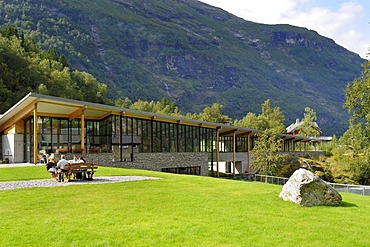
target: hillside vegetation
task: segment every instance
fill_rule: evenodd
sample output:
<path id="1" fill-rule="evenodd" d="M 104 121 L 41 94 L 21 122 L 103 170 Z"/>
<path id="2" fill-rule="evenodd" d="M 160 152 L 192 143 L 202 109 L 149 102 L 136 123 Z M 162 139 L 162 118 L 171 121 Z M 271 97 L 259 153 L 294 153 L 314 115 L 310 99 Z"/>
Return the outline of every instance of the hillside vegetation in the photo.
<path id="1" fill-rule="evenodd" d="M 41 50 L 35 45 L 33 40 L 21 33 L 16 29 L 12 27 L 8 27 L 0 30 L 0 113 L 3 113 L 30 92 L 36 92 L 56 96 L 83 100 L 87 100 L 100 103 L 109 102 L 107 95 L 107 86 L 97 81 L 91 74 L 71 69 L 68 64 L 63 55 L 58 55 L 53 48 L 46 51 Z"/>
<path id="2" fill-rule="evenodd" d="M 90 73 L 108 86 L 108 96 L 114 99 L 127 97 L 133 100 L 161 100 L 164 96 L 177 104 L 182 112 L 199 112 L 205 107 L 215 103 L 223 104 L 225 114 L 235 119 L 240 119 L 249 112 L 256 112 L 266 99 L 271 99 L 272 103 L 281 107 L 286 117 L 286 124 L 293 122 L 297 117 L 301 119 L 304 108 L 308 106 L 317 111 L 318 121 L 325 134 L 341 134 L 346 129 L 348 116 L 342 106 L 344 102 L 344 91 L 347 83 L 360 75 L 363 60 L 356 54 L 350 52 L 313 31 L 287 25 L 263 25 L 242 20 L 220 9 L 209 6 L 195 0 L 168 1 L 164 0 L 56 0 L 28 0 L 20 1 L 0 0 L 0 25 L 12 24 L 20 28 L 46 50 L 54 48 L 58 54 L 63 54 L 68 62 L 75 68 Z"/>

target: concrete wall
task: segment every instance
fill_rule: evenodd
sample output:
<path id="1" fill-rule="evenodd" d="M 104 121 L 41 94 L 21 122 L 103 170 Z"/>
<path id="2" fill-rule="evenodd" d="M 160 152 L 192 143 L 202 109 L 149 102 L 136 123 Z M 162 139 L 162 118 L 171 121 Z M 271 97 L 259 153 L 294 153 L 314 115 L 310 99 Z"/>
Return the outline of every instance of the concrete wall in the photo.
<path id="1" fill-rule="evenodd" d="M 81 155 L 87 162 L 96 163 L 103 166 L 117 167 L 130 168 L 150 170 L 157 171 L 162 171 L 162 168 L 194 167 L 199 165 L 201 168 L 201 175 L 208 176 L 208 153 L 196 152 L 197 153 L 186 152 L 182 153 L 134 153 L 134 162 L 120 162 L 118 157 L 111 153 L 89 154 L 85 154 Z M 67 160 L 68 159 L 72 158 L 74 154 L 67 156 Z"/>
<path id="2" fill-rule="evenodd" d="M 2 155 L 3 159 L 8 158 L 10 163 L 22 163 L 24 154 L 23 156 L 24 151 L 23 144 L 23 135 L 21 134 L 16 134 L 10 133 L 12 134 L 3 135 L 2 138 Z"/>
<path id="3" fill-rule="evenodd" d="M 235 155 L 235 162 L 236 160 L 235 168 L 236 174 L 243 174 L 247 172 L 249 164 L 248 163 L 248 152 L 237 152 Z M 229 152 L 225 153 L 220 153 L 219 156 L 219 171 L 222 172 L 226 172 L 226 168 L 220 166 L 226 166 L 228 161 L 229 162 L 231 163 L 231 172 L 233 171 L 233 167 L 234 165 L 232 161 L 233 161 L 233 154 L 232 152 Z"/>

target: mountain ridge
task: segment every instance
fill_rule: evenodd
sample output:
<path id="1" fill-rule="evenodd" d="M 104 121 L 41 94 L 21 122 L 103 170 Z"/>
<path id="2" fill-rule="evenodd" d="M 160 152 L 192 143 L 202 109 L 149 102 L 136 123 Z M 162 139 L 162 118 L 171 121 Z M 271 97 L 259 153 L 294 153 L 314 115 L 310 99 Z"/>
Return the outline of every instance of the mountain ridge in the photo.
<path id="1" fill-rule="evenodd" d="M 184 1 L 156 0 L 80 0 L 44 0 L 38 1 L 26 0 L 24 1 L 0 1 L 0 25 L 12 23 L 29 34 L 43 47 L 53 47 L 60 53 L 65 54 L 69 63 L 75 67 L 93 74 L 100 81 L 107 84 L 111 98 L 127 97 L 131 99 L 158 100 L 164 97 L 170 97 L 183 112 L 200 112 L 202 108 L 218 101 L 224 106 L 224 113 L 230 117 L 240 119 L 249 112 L 258 112 L 263 101 L 270 98 L 274 105 L 281 107 L 286 117 L 287 125 L 295 119 L 303 117 L 304 107 L 309 106 L 317 112 L 318 122 L 326 134 L 340 134 L 346 129 L 348 116 L 342 106 L 344 102 L 344 91 L 348 82 L 361 75 L 361 64 L 365 61 L 357 55 L 336 44 L 333 40 L 320 36 L 315 31 L 288 25 L 266 25 L 246 21 L 218 8 L 194 0 Z"/>

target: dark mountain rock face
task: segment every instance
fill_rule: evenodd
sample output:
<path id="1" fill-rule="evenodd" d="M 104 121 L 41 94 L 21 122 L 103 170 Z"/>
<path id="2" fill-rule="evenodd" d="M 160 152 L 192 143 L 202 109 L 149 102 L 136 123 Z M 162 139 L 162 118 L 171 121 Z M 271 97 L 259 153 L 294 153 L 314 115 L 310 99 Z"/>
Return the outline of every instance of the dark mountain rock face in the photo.
<path id="1" fill-rule="evenodd" d="M 347 83 L 360 76 L 364 60 L 357 55 L 339 46 L 333 41 L 307 29 L 284 25 L 264 25 L 245 21 L 226 12 L 194 0 L 173 1 L 167 0 L 37 0 L 14 1 L 4 0 L 0 2 L 0 24 L 5 25 L 10 22 L 19 27 L 35 39 L 44 48 L 54 47 L 60 53 L 66 56 L 70 64 L 76 68 L 87 71 L 109 86 L 111 98 L 127 97 L 131 99 L 158 100 L 164 97 L 170 98 L 178 104 L 182 112 L 198 112 L 215 102 L 223 103 L 225 115 L 240 119 L 249 112 L 258 112 L 263 101 L 270 98 L 274 106 L 281 106 L 288 124 L 298 118 L 303 118 L 304 107 L 310 107 L 316 111 L 319 124 L 325 134 L 340 134 L 346 129 L 348 116 L 342 106 L 345 100 L 344 93 Z"/>

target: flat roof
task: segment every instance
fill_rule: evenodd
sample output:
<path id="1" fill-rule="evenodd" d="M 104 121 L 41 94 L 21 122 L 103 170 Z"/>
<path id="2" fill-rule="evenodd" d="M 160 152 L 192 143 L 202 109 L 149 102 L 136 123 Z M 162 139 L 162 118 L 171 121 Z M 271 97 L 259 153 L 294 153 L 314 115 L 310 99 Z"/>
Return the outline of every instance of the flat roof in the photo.
<path id="1" fill-rule="evenodd" d="M 83 114 L 85 119 L 92 120 L 100 120 L 110 115 L 119 115 L 143 119 L 154 120 L 163 122 L 185 124 L 183 125 L 197 126 L 215 129 L 219 129 L 220 136 L 233 136 L 235 132 L 235 136 L 240 137 L 250 135 L 254 135 L 263 131 L 218 123 L 197 120 L 181 117 L 170 116 L 166 115 L 129 109 L 125 108 L 95 103 L 76 100 L 63 98 L 52 96 L 33 93 L 29 93 L 6 112 L 0 116 L 0 132 L 1 132 L 10 127 L 20 120 L 24 119 L 32 115 L 35 108 L 38 116 L 67 118 L 72 119 L 79 118 Z M 278 137 L 289 140 L 298 141 L 314 141 L 312 138 L 308 138 L 296 136 L 291 136 L 283 134 L 279 134 Z"/>

